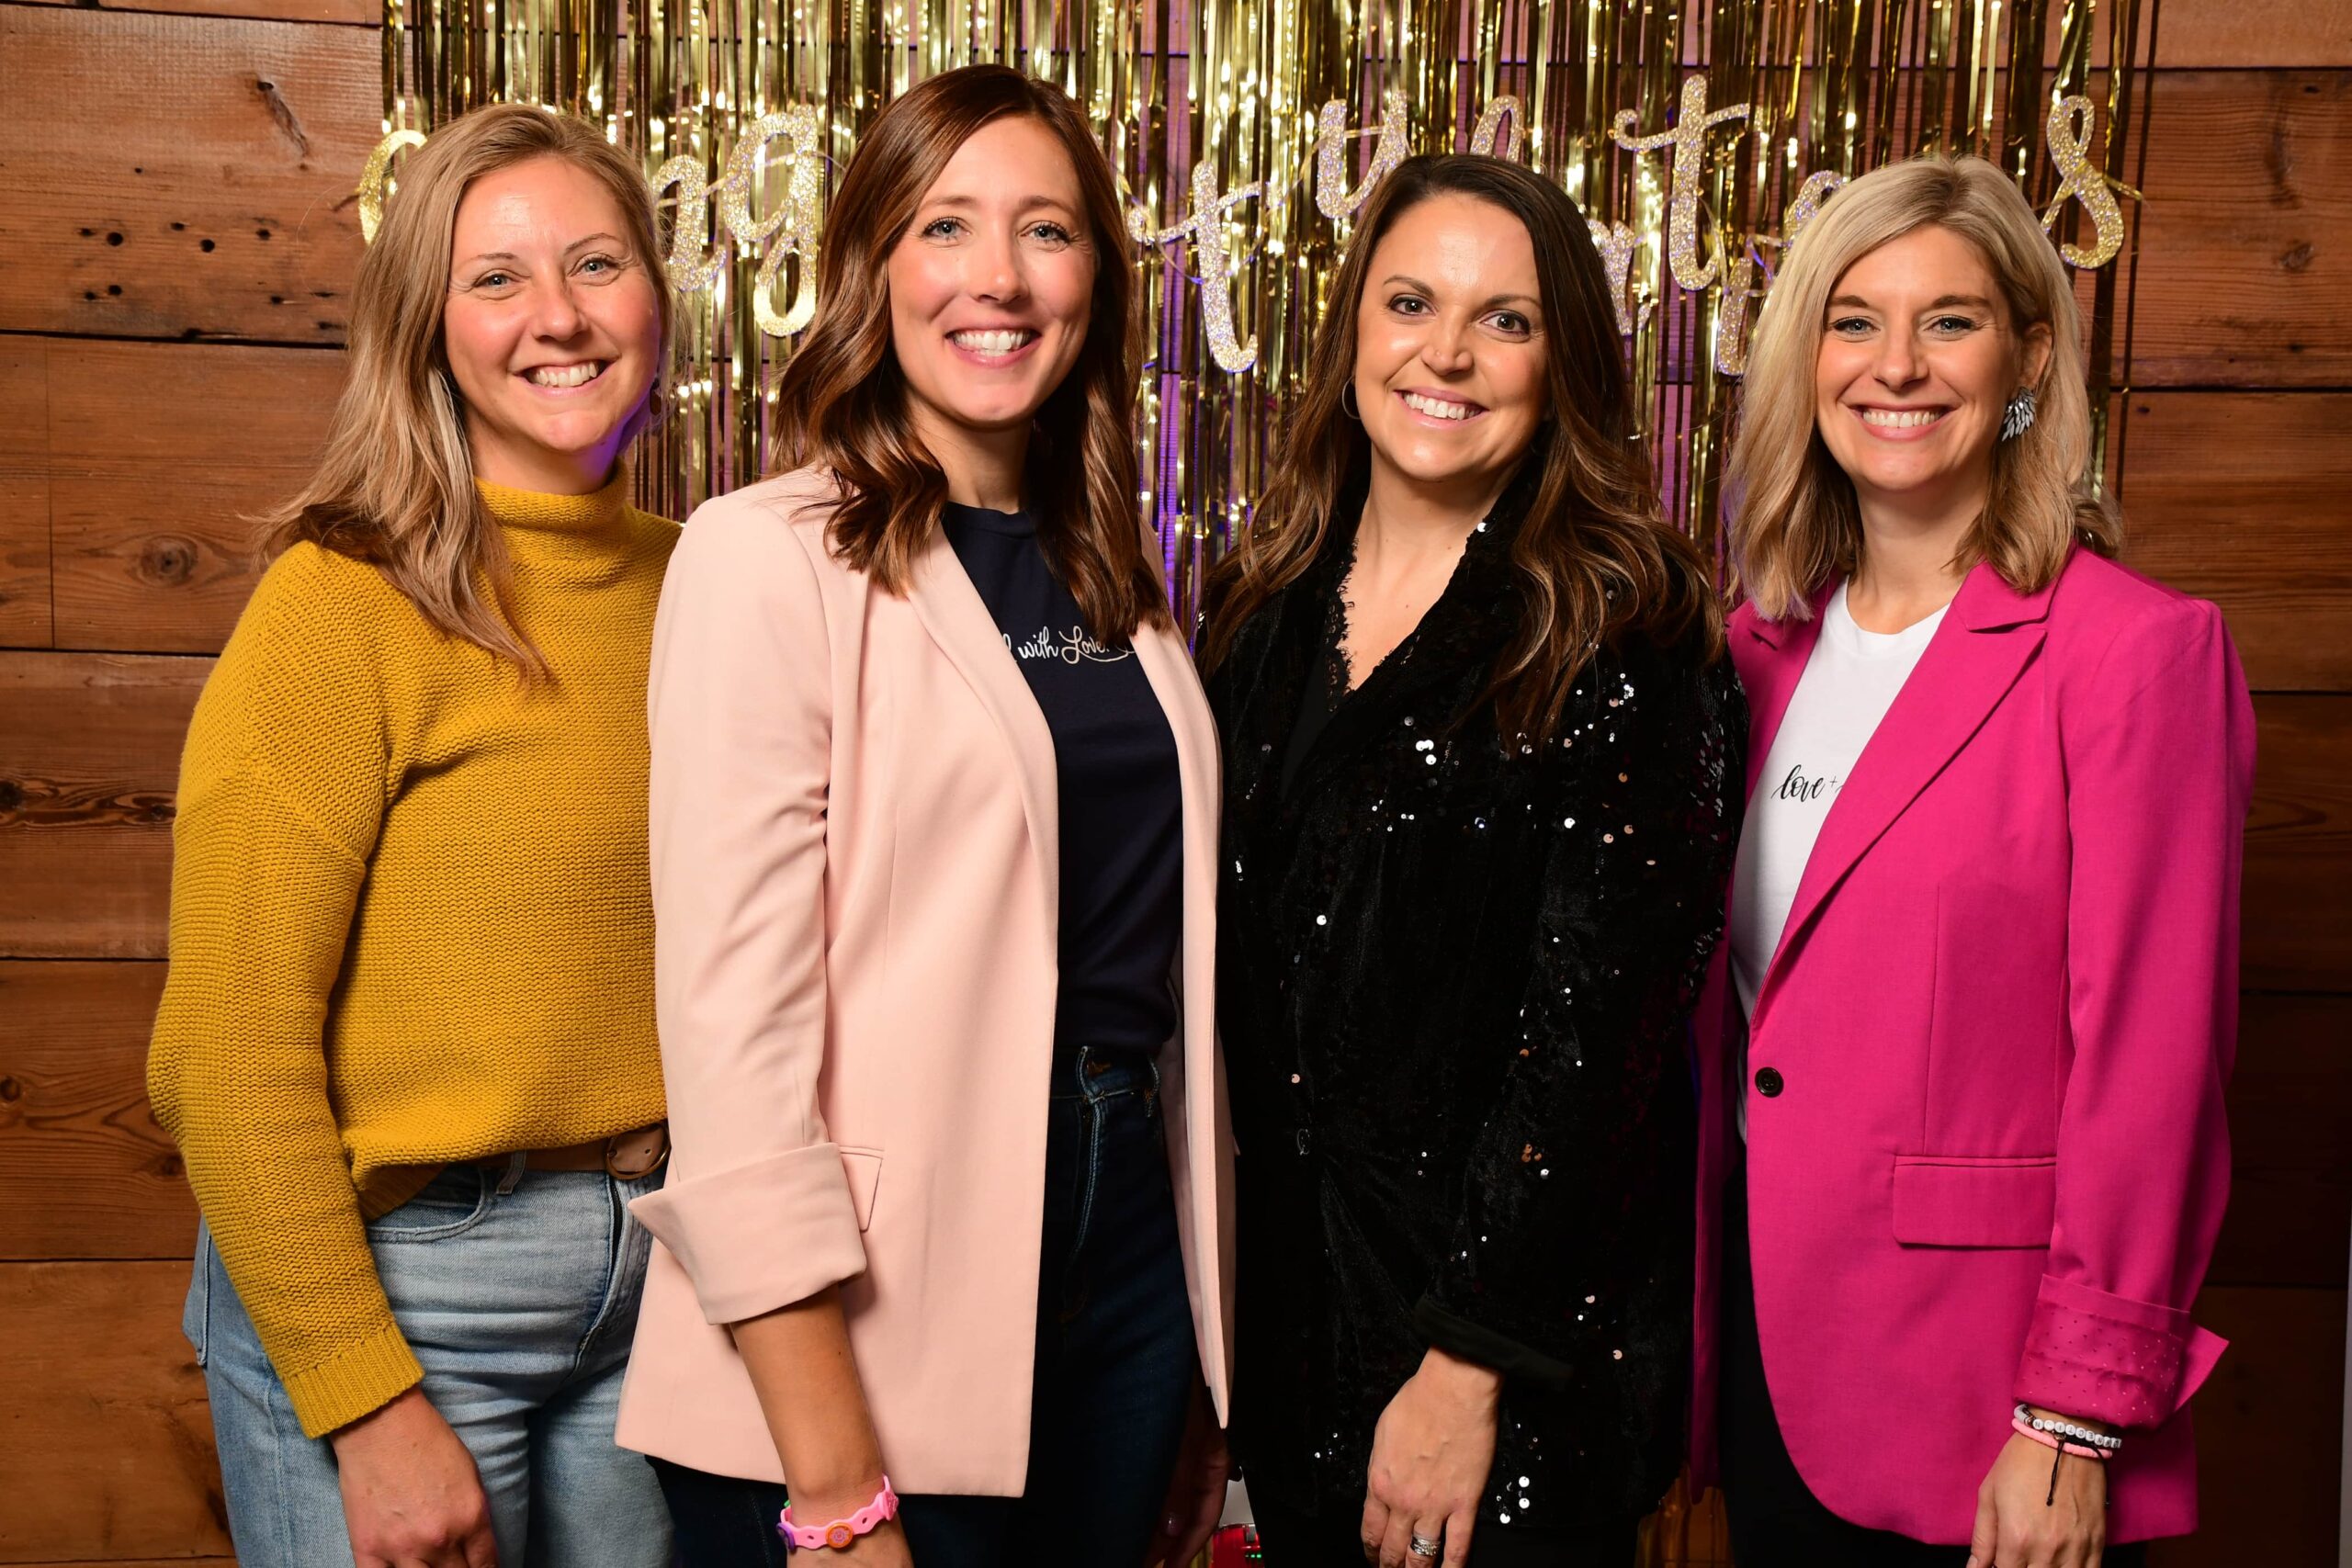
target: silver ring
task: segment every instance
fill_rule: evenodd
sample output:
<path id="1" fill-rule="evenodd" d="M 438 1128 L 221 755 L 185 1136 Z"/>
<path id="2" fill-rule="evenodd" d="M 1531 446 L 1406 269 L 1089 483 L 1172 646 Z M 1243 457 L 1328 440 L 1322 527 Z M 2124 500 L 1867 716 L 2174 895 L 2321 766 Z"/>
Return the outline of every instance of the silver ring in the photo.
<path id="1" fill-rule="evenodd" d="M 1417 1558 L 1433 1560 L 1440 1555 L 1442 1540 L 1417 1533 L 1411 1535 L 1408 1544 L 1408 1555 Z"/>

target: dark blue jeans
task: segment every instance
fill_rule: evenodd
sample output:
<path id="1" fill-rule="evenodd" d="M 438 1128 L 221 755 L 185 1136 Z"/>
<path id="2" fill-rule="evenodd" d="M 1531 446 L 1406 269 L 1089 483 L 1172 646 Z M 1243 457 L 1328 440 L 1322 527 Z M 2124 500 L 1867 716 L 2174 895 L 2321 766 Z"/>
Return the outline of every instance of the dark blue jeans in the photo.
<path id="1" fill-rule="evenodd" d="M 1050 1104 L 1031 1446 L 1025 1492 L 1018 1498 L 925 1495 L 904 1496 L 900 1515 L 917 1568 L 998 1568 L 1057 1563 L 1091 1568 L 1139 1562 L 1158 1521 L 1198 1373 L 1187 1287 L 1179 1247 L 1156 1066 L 1145 1059 L 1083 1053 L 1057 1057 Z M 774 1522 L 788 1499 L 784 1486 L 713 1475 L 654 1461 L 675 1526 L 681 1568 L 783 1568 L 787 1555 Z"/>

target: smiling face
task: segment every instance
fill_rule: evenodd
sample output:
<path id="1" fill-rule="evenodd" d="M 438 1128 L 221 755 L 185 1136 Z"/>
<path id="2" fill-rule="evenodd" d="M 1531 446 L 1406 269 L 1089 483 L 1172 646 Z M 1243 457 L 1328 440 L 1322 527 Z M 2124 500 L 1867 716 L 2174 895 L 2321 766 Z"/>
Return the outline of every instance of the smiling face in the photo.
<path id="1" fill-rule="evenodd" d="M 2021 387 L 2038 384 L 2052 345 L 2046 324 L 2019 333 L 1987 261 L 1973 243 L 1950 230 L 1930 224 L 1885 243 L 1856 261 L 1831 289 L 1815 367 L 1816 421 L 1822 438 L 1868 511 L 1893 507 L 1919 516 L 1974 515 L 1989 490 L 1992 455 L 2010 397 Z"/>
<path id="2" fill-rule="evenodd" d="M 910 418 L 935 457 L 952 468 L 958 447 L 1008 433 L 1023 432 L 1074 366 L 1086 341 L 1098 261 L 1075 168 L 1063 144 L 1043 122 L 1023 116 L 992 120 L 966 141 L 924 195 L 913 219 L 890 253 L 887 272 L 895 355 L 908 389 Z"/>
<path id="3" fill-rule="evenodd" d="M 1545 405 L 1548 353 L 1533 244 L 1523 223 L 1501 207 L 1466 196 L 1447 193 L 1419 202 L 1395 218 L 1373 251 L 1357 310 L 1353 400 L 1372 446 L 1374 475 L 1428 490 L 1492 491 L 1530 446 Z"/>
<path id="4" fill-rule="evenodd" d="M 467 187 L 455 217 L 449 290 L 442 321 L 445 354 L 460 394 L 476 473 L 491 482 L 558 493 L 583 493 L 605 483 L 658 370 L 662 327 L 655 281 L 628 239 L 628 228 L 610 191 L 590 173 L 560 158 L 538 157 L 482 175 Z"/>

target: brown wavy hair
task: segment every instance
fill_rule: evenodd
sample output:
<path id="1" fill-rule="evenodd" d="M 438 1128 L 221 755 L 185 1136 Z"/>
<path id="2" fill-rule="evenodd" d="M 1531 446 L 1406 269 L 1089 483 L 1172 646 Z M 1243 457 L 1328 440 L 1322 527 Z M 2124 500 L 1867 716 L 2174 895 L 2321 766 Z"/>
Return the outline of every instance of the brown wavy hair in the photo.
<path id="1" fill-rule="evenodd" d="M 1128 249 L 1114 174 L 1080 110 L 1059 88 L 1001 65 L 982 63 L 933 75 L 886 107 L 865 133 L 827 215 L 815 319 L 778 381 L 771 474 L 819 464 L 831 470 L 842 489 L 828 525 L 831 549 L 890 592 L 902 592 L 947 501 L 947 479 L 915 432 L 893 346 L 887 265 L 930 189 L 958 149 L 985 125 L 1012 116 L 1038 120 L 1064 144 L 1077 174 L 1095 270 L 1088 330 L 1077 362 L 1035 415 L 1027 454 L 1024 499 L 1050 565 L 1077 600 L 1091 634 L 1105 640 L 1128 638 L 1141 622 L 1165 623 L 1169 612 L 1143 545 L 1136 509 L 1137 468 L 1131 433 L 1137 379 Z"/>
<path id="2" fill-rule="evenodd" d="M 475 108 L 436 130 L 405 163 L 379 232 L 361 261 L 352 302 L 348 375 L 334 412 L 319 472 L 297 497 L 261 519 L 269 555 L 304 541 L 375 565 L 436 629 L 512 662 L 530 680 L 546 675 L 543 658 L 503 608 L 511 570 L 500 533 L 477 491 L 461 399 L 448 365 L 443 332 L 458 209 L 474 180 L 539 157 L 557 158 L 590 175 L 610 193 L 623 220 L 630 264 L 644 270 L 655 288 L 663 349 L 656 363 L 656 387 L 673 339 L 674 301 L 664 273 L 653 197 L 640 164 L 585 118 L 509 103 Z M 653 418 L 651 395 L 628 433 L 632 440 Z"/>
<path id="3" fill-rule="evenodd" d="M 1557 721 L 1571 683 L 1598 646 L 1634 631 L 1668 644 L 1701 630 L 1711 651 L 1721 647 L 1722 612 L 1706 567 L 1692 543 L 1663 521 L 1652 472 L 1636 425 L 1609 284 L 1584 218 L 1564 191 L 1517 164 L 1484 156 L 1422 154 L 1402 162 L 1365 203 L 1347 255 L 1337 272 L 1274 477 L 1247 534 L 1212 576 L 1200 660 L 1210 672 L 1230 651 L 1240 627 L 1277 592 L 1306 572 L 1326 543 L 1343 494 L 1369 470 L 1370 446 L 1363 428 L 1341 405 L 1357 357 L 1356 319 L 1374 249 L 1399 216 L 1428 198 L 1456 194 L 1488 203 L 1518 218 L 1532 237 L 1548 355 L 1545 418 L 1522 464 L 1537 464 L 1533 498 L 1510 552 L 1523 600 L 1519 626 L 1498 662 L 1489 691 L 1503 734 L 1544 734 Z"/>

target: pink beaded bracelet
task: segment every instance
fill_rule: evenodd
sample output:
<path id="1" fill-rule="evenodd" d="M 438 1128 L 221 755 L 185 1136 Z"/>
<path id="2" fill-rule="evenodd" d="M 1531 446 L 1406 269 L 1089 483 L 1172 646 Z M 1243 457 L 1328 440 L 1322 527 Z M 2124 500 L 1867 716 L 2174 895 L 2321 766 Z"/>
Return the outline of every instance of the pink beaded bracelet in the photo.
<path id="1" fill-rule="evenodd" d="M 2015 1417 L 2012 1423 L 2012 1430 L 2043 1446 L 2077 1457 L 2092 1459 L 2104 1462 L 2109 1459 L 2111 1450 L 2093 1448 L 2061 1439 L 2054 1435 L 2036 1429 L 2021 1417 Z"/>

